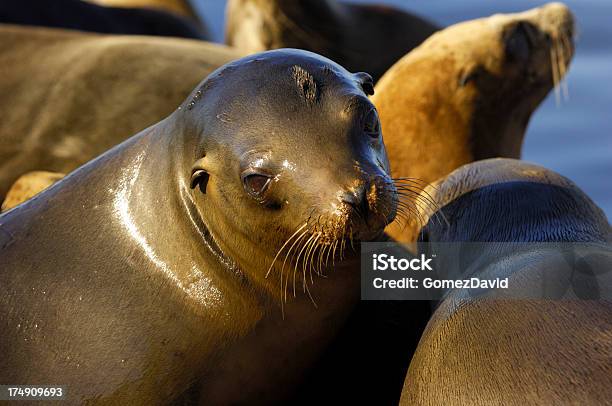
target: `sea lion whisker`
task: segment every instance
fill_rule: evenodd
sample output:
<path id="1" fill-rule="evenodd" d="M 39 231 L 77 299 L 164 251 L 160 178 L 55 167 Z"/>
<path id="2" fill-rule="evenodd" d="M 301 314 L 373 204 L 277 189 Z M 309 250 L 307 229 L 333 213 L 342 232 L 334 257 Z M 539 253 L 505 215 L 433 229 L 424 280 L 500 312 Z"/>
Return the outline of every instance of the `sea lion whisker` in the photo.
<path id="1" fill-rule="evenodd" d="M 554 41 L 556 41 L 555 37 L 552 38 L 553 43 L 550 48 L 551 67 L 552 73 L 554 90 L 556 106 L 558 107 L 560 104 L 560 95 L 558 86 L 559 84 L 559 78 L 557 70 L 558 65 L 556 51 L 554 44 Z"/>
<path id="2" fill-rule="evenodd" d="M 306 283 L 306 269 L 308 266 L 309 255 L 316 237 L 316 234 L 312 234 L 308 240 L 307 241 L 304 248 L 305 250 L 304 254 L 302 258 L 302 267 L 303 281 L 303 285 L 307 284 Z M 303 289 L 305 290 L 305 286 Z"/>
<path id="3" fill-rule="evenodd" d="M 298 243 L 308 232 L 308 230 L 304 230 L 297 239 L 294 240 L 294 242 L 289 249 L 286 254 L 281 269 L 281 284 L 282 286 L 283 275 L 286 262 L 289 256 L 293 250 L 294 248 Z M 285 280 L 284 290 L 280 291 L 282 295 L 284 292 L 284 299 L 286 303 L 287 297 L 287 292 L 288 286 L 289 276 L 288 274 Z M 292 261 L 290 258 L 289 262 L 291 263 Z"/>
<path id="4" fill-rule="evenodd" d="M 413 177 L 393 177 L 395 178 L 390 178 L 394 181 L 413 181 L 425 183 L 429 183 L 427 182 L 421 178 Z"/>
<path id="5" fill-rule="evenodd" d="M 320 256 L 320 252 L 323 246 L 320 242 L 322 234 L 323 233 L 319 232 L 315 241 L 313 249 L 311 255 L 310 268 L 311 284 L 315 284 L 314 283 L 312 276 L 313 271 L 318 276 L 322 275 L 319 267 L 318 269 L 318 260 Z"/>
<path id="6" fill-rule="evenodd" d="M 336 250 L 338 245 L 338 241 L 337 238 L 334 242 L 334 246 L 332 256 L 332 267 L 336 267 L 335 266 Z"/>
<path id="7" fill-rule="evenodd" d="M 393 221 L 401 224 L 399 225 L 408 223 L 408 218 L 406 214 L 404 213 L 403 208 L 398 208 L 398 209 L 396 212 L 396 219 Z"/>
<path id="8" fill-rule="evenodd" d="M 416 221 L 417 220 L 421 225 L 425 225 L 425 221 L 417 207 L 410 205 L 406 202 L 400 201 L 399 203 L 398 201 L 398 206 L 403 208 L 413 215 Z"/>
<path id="9" fill-rule="evenodd" d="M 296 297 L 296 279 L 297 269 L 299 265 L 300 258 L 305 250 L 308 246 L 311 240 L 311 239 L 315 236 L 311 234 L 309 238 L 307 239 L 305 243 L 303 243 L 297 257 L 295 261 L 293 276 L 293 296 Z M 302 265 L 304 265 L 304 259 L 302 259 L 303 263 Z M 305 275 L 305 270 L 304 273 Z"/>
<path id="10" fill-rule="evenodd" d="M 419 183 L 413 184 L 398 183 L 394 185 L 397 187 L 395 188 L 401 188 L 415 190 L 421 192 L 425 192 L 431 197 L 427 191 L 427 188 L 431 188 L 435 190 L 437 190 L 437 189 L 433 184 L 427 183 L 417 184 Z"/>
<path id="11" fill-rule="evenodd" d="M 312 256 L 317 246 L 317 242 L 319 238 L 320 234 L 321 233 L 317 233 L 313 235 L 316 238 L 311 242 L 310 246 L 305 255 L 305 261 L 306 261 L 308 265 L 308 269 L 311 282 L 311 284 L 315 284 L 312 275 Z M 306 273 L 304 269 L 304 276 L 305 274 Z"/>
<path id="12" fill-rule="evenodd" d="M 417 210 L 421 222 L 423 227 L 425 224 L 424 218 L 421 215 L 422 211 L 427 210 L 431 211 L 433 219 L 434 217 L 440 226 L 444 220 L 444 225 L 449 226 L 450 224 L 439 205 L 433 206 L 432 208 L 428 202 L 419 201 L 418 196 L 413 202 L 418 209 Z"/>
<path id="13" fill-rule="evenodd" d="M 437 187 L 433 184 L 429 182 L 422 179 L 415 178 L 413 179 L 392 179 L 393 184 L 397 186 L 410 186 L 415 185 L 422 188 L 423 187 L 428 187 L 428 186 L 434 189 L 435 190 L 437 190 Z"/>
<path id="14" fill-rule="evenodd" d="M 421 190 L 421 192 L 411 189 L 398 188 L 398 194 L 409 197 L 410 196 L 404 192 L 409 192 L 410 194 L 415 196 L 415 200 L 422 199 L 422 201 L 427 203 L 428 207 L 436 209 L 440 209 L 439 205 L 434 198 L 430 195 L 424 190 Z"/>
<path id="15" fill-rule="evenodd" d="M 423 195 L 422 198 L 429 200 L 433 204 L 436 209 L 440 208 L 438 203 L 434 197 L 428 192 L 426 188 L 423 188 L 419 186 L 396 186 L 399 194 L 400 191 L 413 193 L 417 195 Z"/>
<path id="16" fill-rule="evenodd" d="M 425 224 L 425 222 L 423 218 L 419 212 L 413 208 L 406 208 L 408 207 L 404 208 L 410 213 L 409 220 L 406 222 L 405 226 L 412 223 L 414 221 L 417 225 L 421 225 L 421 226 Z"/>
<path id="17" fill-rule="evenodd" d="M 561 82 L 561 88 L 563 99 L 566 103 L 569 99 L 569 96 L 567 82 L 565 49 L 563 41 L 563 34 L 556 40 L 557 51 L 558 59 L 557 57 L 559 69 Z"/>
<path id="18" fill-rule="evenodd" d="M 305 223 L 295 231 L 286 241 L 281 247 L 278 251 L 273 260 L 267 272 L 266 273 L 265 277 L 266 279 L 269 275 L 276 261 L 280 255 L 283 250 L 289 243 L 303 228 L 307 226 L 308 223 Z"/>
<path id="19" fill-rule="evenodd" d="M 305 286 L 305 291 L 308 296 L 310 299 L 312 303 L 315 308 L 318 308 L 318 306 L 311 293 L 309 288 L 308 287 L 306 283 Z"/>
<path id="20" fill-rule="evenodd" d="M 343 227 L 343 231 L 342 234 L 343 238 L 341 240 L 340 259 L 340 260 L 344 260 L 345 256 L 346 243 L 347 239 L 345 236 L 348 234 L 346 232 L 347 226 L 346 222 Z"/>
<path id="21" fill-rule="evenodd" d="M 322 276 L 323 272 L 323 258 L 324 252 L 327 246 L 328 245 L 319 243 L 319 248 L 317 252 L 318 256 L 317 261 L 317 274 L 318 276 Z"/>
<path id="22" fill-rule="evenodd" d="M 442 225 L 441 224 L 440 217 L 444 221 L 447 226 L 450 225 L 440 206 L 437 202 L 433 200 L 429 200 L 425 199 L 423 195 L 419 194 L 415 199 L 415 203 L 421 203 L 428 209 L 432 212 L 434 217 L 438 220 L 438 224 Z M 419 207 L 423 207 L 419 205 Z"/>
<path id="23" fill-rule="evenodd" d="M 333 243 L 331 241 L 327 247 L 327 252 L 325 262 L 325 267 L 328 267 L 329 262 L 329 258 L 332 251 L 332 247 Z"/>
<path id="24" fill-rule="evenodd" d="M 308 253 L 308 269 L 310 280 L 311 285 L 314 285 L 313 273 L 317 273 L 316 269 L 314 264 L 316 251 L 318 247 L 318 242 L 319 236 L 318 233 L 316 237 L 313 241 L 312 245 Z"/>

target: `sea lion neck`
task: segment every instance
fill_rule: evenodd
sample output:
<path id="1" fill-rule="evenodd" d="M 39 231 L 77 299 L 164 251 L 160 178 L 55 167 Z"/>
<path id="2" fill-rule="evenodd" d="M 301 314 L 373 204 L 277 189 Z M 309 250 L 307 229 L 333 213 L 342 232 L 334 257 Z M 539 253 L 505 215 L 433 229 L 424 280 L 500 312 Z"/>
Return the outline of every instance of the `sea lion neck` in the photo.
<path id="1" fill-rule="evenodd" d="M 147 132 L 139 136 L 147 139 L 147 148 L 139 153 L 131 166 L 134 168 L 138 166 L 148 174 L 156 174 L 155 178 L 145 180 L 139 189 L 134 202 L 134 206 L 141 207 L 147 212 L 150 208 L 137 204 L 143 197 L 150 202 L 155 201 L 159 210 L 163 210 L 168 219 L 175 219 L 164 226 L 166 233 L 171 232 L 173 228 L 180 228 L 175 232 L 184 239 L 189 239 L 192 246 L 194 261 L 200 261 L 204 264 L 213 258 L 221 264 L 226 272 L 239 276 L 243 276 L 236 262 L 224 253 L 217 242 L 214 232 L 206 220 L 206 214 L 199 209 L 194 201 L 189 179 L 192 163 L 196 156 L 197 135 L 186 129 L 177 125 L 178 120 L 172 120 L 172 116 L 156 125 L 156 131 Z M 157 183 L 156 190 L 164 190 L 168 193 L 161 198 L 147 185 L 148 181 Z M 188 231 L 185 235 L 179 231 Z M 144 218 L 148 213 L 142 213 Z"/>

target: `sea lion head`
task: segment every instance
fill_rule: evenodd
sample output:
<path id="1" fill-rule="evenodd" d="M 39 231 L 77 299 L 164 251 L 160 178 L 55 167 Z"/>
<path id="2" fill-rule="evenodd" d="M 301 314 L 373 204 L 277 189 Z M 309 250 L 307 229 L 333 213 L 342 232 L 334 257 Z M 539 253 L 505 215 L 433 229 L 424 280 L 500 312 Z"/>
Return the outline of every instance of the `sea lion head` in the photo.
<path id="1" fill-rule="evenodd" d="M 472 137 L 474 160 L 483 159 L 497 156 L 519 158 L 523 135 L 532 113 L 554 86 L 558 85 L 565 75 L 574 52 L 574 18 L 569 9 L 561 3 L 551 3 L 541 7 L 515 14 L 498 14 L 487 18 L 456 25 L 438 38 L 432 38 L 432 42 L 444 41 L 451 50 L 450 56 L 440 63 L 454 65 L 454 77 L 449 83 L 456 91 L 456 98 L 452 101 L 456 106 L 465 105 L 473 109 L 470 125 L 475 134 L 489 134 L 489 137 Z M 497 119 L 501 115 L 503 120 Z"/>
<path id="2" fill-rule="evenodd" d="M 521 13 L 499 15 L 459 23 L 436 33 L 390 68 L 376 85 L 376 94 L 371 98 L 379 111 L 394 177 L 411 179 L 404 183 L 414 196 L 424 185 L 446 175 L 460 166 L 478 160 L 497 157 L 520 158 L 524 135 L 531 115 L 547 94 L 566 72 L 573 53 L 574 20 L 568 8 L 557 2 Z M 401 241 L 414 241 L 420 224 L 415 225 L 409 220 L 409 226 L 396 221 L 386 231 L 394 238 Z M 415 206 L 429 205 L 426 201 L 408 202 L 413 211 L 421 210 Z"/>
<path id="3" fill-rule="evenodd" d="M 424 180 L 432 181 L 461 165 L 476 160 L 497 157 L 519 158 L 525 129 L 533 112 L 549 92 L 565 76 L 574 51 L 574 19 L 570 10 L 560 3 L 552 3 L 516 14 L 500 14 L 456 24 L 436 33 L 390 68 L 377 84 L 373 102 L 379 109 L 388 145 L 395 145 L 395 137 L 414 138 L 417 145 L 426 145 L 452 151 L 439 159 L 430 159 L 422 165 L 424 173 L 438 171 L 437 176 Z M 400 151 L 396 160 L 409 159 L 408 153 Z M 395 155 L 390 155 L 392 170 L 396 172 Z M 436 150 L 427 148 L 428 153 Z"/>
<path id="4" fill-rule="evenodd" d="M 188 174 L 194 202 L 205 220 L 206 226 L 225 254 L 239 263 L 268 268 L 282 246 L 290 261 L 319 261 L 324 252 L 331 257 L 349 242 L 372 239 L 381 234 L 388 223 L 394 219 L 397 204 L 395 188 L 389 176 L 389 167 L 377 112 L 367 95 L 373 91 L 372 78 L 364 73 L 350 73 L 335 63 L 316 54 L 299 50 L 283 49 L 252 55 L 225 65 L 209 76 L 184 104 L 179 112 L 187 117 L 186 131 L 196 135 L 187 147 L 191 160 Z"/>
<path id="5" fill-rule="evenodd" d="M 436 211 L 429 206 L 419 213 L 426 222 L 419 235 L 419 241 L 440 242 L 569 242 L 610 241 L 612 236 L 609 223 L 604 213 L 584 192 L 568 179 L 548 169 L 519 160 L 498 158 L 485 160 L 464 165 L 426 188 L 423 192 L 428 198 L 435 199 L 440 206 Z"/>

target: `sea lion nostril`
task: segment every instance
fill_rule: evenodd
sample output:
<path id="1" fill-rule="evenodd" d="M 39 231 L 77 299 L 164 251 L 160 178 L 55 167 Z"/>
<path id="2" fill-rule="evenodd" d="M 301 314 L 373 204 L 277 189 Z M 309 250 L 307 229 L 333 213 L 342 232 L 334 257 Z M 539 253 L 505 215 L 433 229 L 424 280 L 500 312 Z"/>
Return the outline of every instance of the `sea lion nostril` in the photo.
<path id="1" fill-rule="evenodd" d="M 362 184 L 349 192 L 345 192 L 341 199 L 341 201 L 351 207 L 359 217 L 360 216 L 366 221 L 369 209 L 368 204 L 368 200 L 366 192 L 367 188 L 365 184 Z"/>

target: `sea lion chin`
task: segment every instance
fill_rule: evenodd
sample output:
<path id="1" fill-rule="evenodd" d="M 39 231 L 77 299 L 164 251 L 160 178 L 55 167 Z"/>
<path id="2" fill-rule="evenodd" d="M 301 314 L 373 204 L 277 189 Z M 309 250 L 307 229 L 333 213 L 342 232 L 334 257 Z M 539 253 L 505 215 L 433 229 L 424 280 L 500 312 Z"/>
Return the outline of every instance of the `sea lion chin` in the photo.
<path id="1" fill-rule="evenodd" d="M 406 178 L 404 182 L 406 193 L 415 195 L 427 184 L 472 161 L 496 157 L 519 158 L 525 131 L 533 112 L 549 92 L 565 75 L 573 54 L 574 19 L 569 9 L 560 3 L 552 3 L 523 13 L 497 15 L 456 24 L 436 33 L 390 68 L 376 85 L 376 92 L 372 99 L 379 111 L 393 174 L 395 178 Z M 415 233 L 423 224 L 410 224 L 404 228 L 403 224 L 395 223 L 387 231 L 397 240 L 410 242 L 415 240 Z M 431 205 L 432 201 L 423 200 L 412 203 L 411 211 L 419 211 L 416 206 Z"/>

